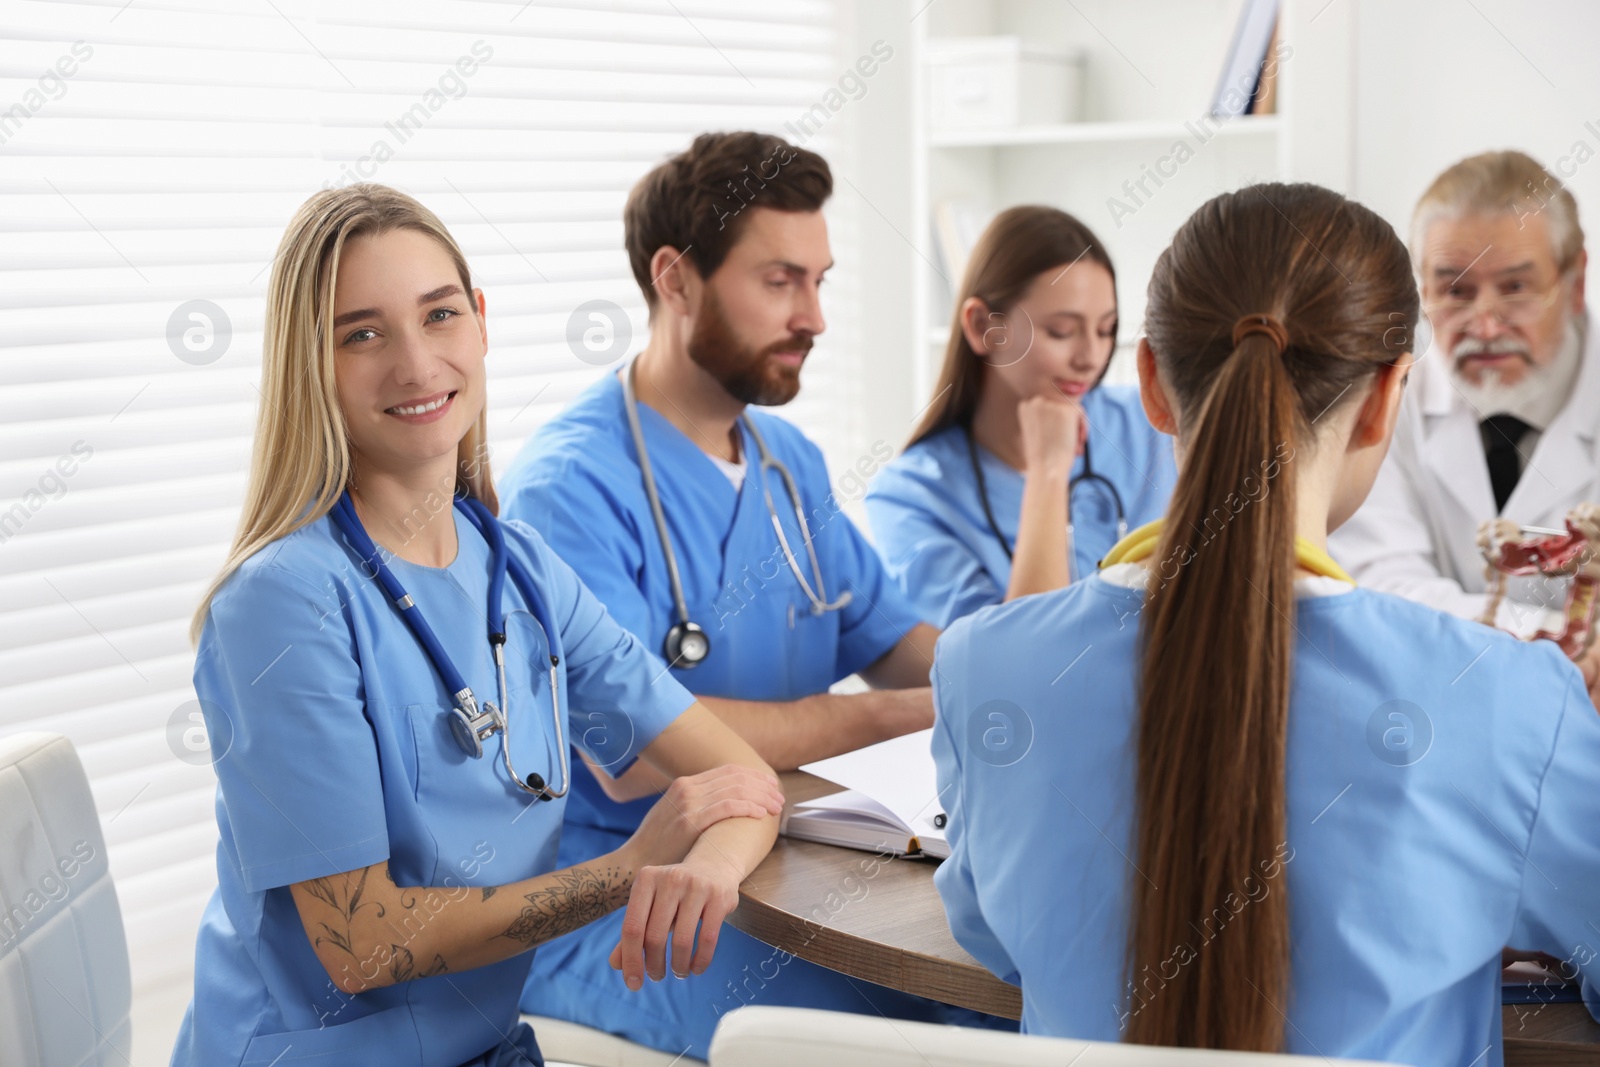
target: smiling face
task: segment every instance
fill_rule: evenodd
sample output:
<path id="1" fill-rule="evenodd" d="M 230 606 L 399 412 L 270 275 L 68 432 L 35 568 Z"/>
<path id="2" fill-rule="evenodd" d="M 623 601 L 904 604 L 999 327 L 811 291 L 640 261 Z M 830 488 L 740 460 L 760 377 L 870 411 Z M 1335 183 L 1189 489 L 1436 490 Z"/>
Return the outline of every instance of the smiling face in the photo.
<path id="1" fill-rule="evenodd" d="M 740 236 L 716 271 L 701 281 L 687 343 L 687 353 L 735 399 L 745 404 L 780 405 L 792 400 L 800 389 L 800 371 L 817 335 L 826 329 L 818 292 L 825 273 L 832 265 L 826 225 L 820 212 L 791 212 L 749 207 Z"/>
<path id="2" fill-rule="evenodd" d="M 363 235 L 346 241 L 340 258 L 333 309 L 334 362 L 339 404 L 348 428 L 358 469 L 380 469 L 401 475 L 433 466 L 449 466 L 451 480 L 458 446 L 484 408 L 486 335 L 481 291 L 465 292 L 451 254 L 435 239 L 416 230 L 401 228 L 378 235 Z"/>
<path id="3" fill-rule="evenodd" d="M 1041 395 L 1078 400 L 1098 381 L 1112 355 L 1118 313 L 1115 289 L 1111 273 L 1098 263 L 1081 260 L 1073 264 L 1054 267 L 1037 275 L 1014 306 L 1003 316 L 988 318 L 1000 328 L 987 330 L 974 349 L 985 362 L 984 389 L 1001 388 L 1018 401 Z"/>
<path id="4" fill-rule="evenodd" d="M 1582 310 L 1582 286 L 1559 269 L 1546 215 L 1520 217 L 1507 213 L 1437 218 L 1428 225 L 1422 245 L 1423 299 L 1432 324 L 1435 341 L 1451 358 L 1454 369 L 1468 384 L 1513 387 L 1554 360 L 1565 336 L 1569 315 Z"/>

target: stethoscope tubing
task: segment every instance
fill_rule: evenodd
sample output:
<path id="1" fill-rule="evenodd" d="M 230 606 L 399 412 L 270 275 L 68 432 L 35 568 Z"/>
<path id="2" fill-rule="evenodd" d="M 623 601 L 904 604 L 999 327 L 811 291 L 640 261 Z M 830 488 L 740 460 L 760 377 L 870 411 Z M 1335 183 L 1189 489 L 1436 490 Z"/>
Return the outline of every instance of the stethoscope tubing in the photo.
<path id="1" fill-rule="evenodd" d="M 496 663 L 500 708 L 490 706 L 494 727 L 502 733 L 502 749 L 507 772 L 518 787 L 548 801 L 566 796 L 571 783 L 559 697 L 559 634 L 546 613 L 543 600 L 535 596 L 532 580 L 518 561 L 511 558 L 497 518 L 477 499 L 464 496 L 455 498 L 454 505 L 484 538 L 491 549 L 491 567 L 488 603 L 501 608 L 498 627 L 491 613 L 486 627 Z M 549 654 L 548 668 L 552 710 L 562 781 L 561 790 L 551 790 L 540 775 L 526 781 L 514 770 L 510 753 L 508 694 L 504 669 L 507 613 L 504 608 L 504 583 L 508 572 L 544 633 Z M 378 581 L 424 650 L 451 695 L 455 709 L 451 714 L 464 714 L 466 722 L 480 719 L 475 695 L 446 652 L 419 607 L 385 563 L 379 549 L 366 532 L 346 491 L 334 505 L 329 517 L 361 557 L 367 572 Z"/>
<path id="2" fill-rule="evenodd" d="M 758 471 L 765 503 L 786 561 L 811 606 L 814 616 L 840 609 L 851 602 L 852 594 L 847 590 L 835 601 L 828 600 L 820 564 L 798 487 L 786 466 L 771 455 L 762 435 L 747 415 L 741 415 L 739 420 L 754 442 L 758 456 Z M 667 568 L 667 575 L 676 615 L 675 631 L 680 628 L 692 630 L 704 638 L 704 630 L 693 623 L 688 610 L 681 574 L 673 547 L 644 435 L 633 383 L 635 363 L 631 363 L 619 373 L 624 399 L 624 407 L 640 468 L 641 478 Z M 795 513 L 813 580 L 806 579 L 782 526 L 767 478 L 769 470 L 775 472 L 783 483 Z M 700 659 L 671 665 L 693 667 Z"/>
<path id="3" fill-rule="evenodd" d="M 355 512 L 347 491 L 334 505 L 332 513 L 335 523 L 356 549 L 369 575 L 378 581 L 427 654 L 452 697 L 459 699 L 472 691 L 451 660 L 418 606 L 382 560 L 380 551 L 365 530 Z"/>
<path id="4" fill-rule="evenodd" d="M 759 456 L 762 486 L 766 504 L 775 532 L 788 564 L 809 602 L 813 616 L 840 609 L 852 601 L 852 594 L 847 590 L 835 601 L 828 600 L 820 565 L 799 490 L 786 466 L 771 456 L 762 436 L 751 420 L 741 415 L 741 420 L 755 442 Z M 786 489 L 799 526 L 815 584 L 808 583 L 800 570 L 797 559 L 782 528 L 766 476 L 769 469 L 776 472 Z"/>
<path id="5" fill-rule="evenodd" d="M 964 430 L 966 436 L 970 462 L 980 503 L 987 525 L 1009 561 L 1014 559 L 1013 549 L 1000 528 L 992 509 L 973 431 L 968 425 Z M 1110 494 L 1116 514 L 1119 540 L 1127 531 L 1126 511 L 1119 491 L 1109 479 L 1093 470 L 1090 437 L 1084 438 L 1083 471 L 1068 482 L 1068 497 L 1081 483 L 1097 482 L 1103 485 Z"/>

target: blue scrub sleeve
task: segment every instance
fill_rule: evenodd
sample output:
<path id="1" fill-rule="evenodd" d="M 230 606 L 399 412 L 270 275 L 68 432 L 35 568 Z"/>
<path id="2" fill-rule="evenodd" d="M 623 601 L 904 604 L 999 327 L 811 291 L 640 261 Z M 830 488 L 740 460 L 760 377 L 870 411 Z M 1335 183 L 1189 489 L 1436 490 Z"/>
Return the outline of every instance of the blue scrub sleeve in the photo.
<path id="1" fill-rule="evenodd" d="M 283 568 L 269 564 L 241 569 L 214 597 L 202 636 L 195 667 L 195 686 L 204 715 L 221 792 L 246 888 L 255 892 L 362 868 L 389 858 L 389 845 L 376 738 L 366 714 L 361 671 L 345 608 L 331 586 L 327 591 Z"/>
<path id="2" fill-rule="evenodd" d="M 936 718 L 930 743 L 936 766 L 938 791 L 947 819 L 945 833 L 951 855 L 936 869 L 934 881 L 944 905 L 951 931 L 958 943 L 994 975 L 1011 984 L 1020 985 L 1020 972 L 984 917 L 973 869 L 965 823 L 965 783 L 959 742 L 964 706 L 959 696 L 964 688 L 967 626 L 959 623 L 956 629 L 941 636 L 937 645 L 932 677 Z"/>
<path id="3" fill-rule="evenodd" d="M 518 533 L 536 564 L 534 572 L 546 574 L 545 592 L 551 599 L 552 617 L 561 634 L 568 689 L 568 718 L 571 740 L 614 778 L 628 770 L 643 749 L 695 702 L 695 697 L 673 678 L 660 659 L 651 655 L 633 633 L 622 627 L 567 563 L 526 523 L 513 521 L 505 524 Z"/>
<path id="4" fill-rule="evenodd" d="M 865 504 L 889 572 L 927 621 L 941 629 L 982 607 L 1002 602 L 1005 594 L 976 555 L 946 527 L 921 508 L 896 497 L 892 492 L 882 495 L 869 495 Z"/>
<path id="5" fill-rule="evenodd" d="M 875 550 L 845 513 L 840 512 L 833 517 L 827 528 L 831 544 L 826 546 L 833 566 L 826 571 L 830 596 L 838 596 L 838 590 L 849 590 L 852 601 L 843 608 L 835 670 L 836 677 L 845 678 L 869 666 L 891 651 L 923 619 L 890 577 Z"/>
<path id="6" fill-rule="evenodd" d="M 1518 914 L 1507 944 L 1542 949 L 1578 967 L 1590 987 L 1600 980 L 1600 856 L 1600 788 L 1596 784 L 1596 768 L 1600 766 L 1600 719 L 1575 667 L 1567 667 L 1570 682 L 1551 757 L 1540 786 L 1538 804 L 1526 852 Z M 1598 1020 L 1600 1006 L 1591 991 L 1585 1000 Z"/>

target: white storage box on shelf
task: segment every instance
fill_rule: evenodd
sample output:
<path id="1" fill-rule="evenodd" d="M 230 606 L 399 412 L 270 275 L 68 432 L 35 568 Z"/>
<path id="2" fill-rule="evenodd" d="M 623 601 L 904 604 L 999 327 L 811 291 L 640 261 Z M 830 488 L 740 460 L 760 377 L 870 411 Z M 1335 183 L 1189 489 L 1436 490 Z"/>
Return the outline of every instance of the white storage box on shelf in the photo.
<path id="1" fill-rule="evenodd" d="M 934 131 L 1058 124 L 1079 121 L 1085 60 L 1083 51 L 1030 44 L 1015 36 L 929 39 L 925 51 L 928 79 L 930 125 Z"/>

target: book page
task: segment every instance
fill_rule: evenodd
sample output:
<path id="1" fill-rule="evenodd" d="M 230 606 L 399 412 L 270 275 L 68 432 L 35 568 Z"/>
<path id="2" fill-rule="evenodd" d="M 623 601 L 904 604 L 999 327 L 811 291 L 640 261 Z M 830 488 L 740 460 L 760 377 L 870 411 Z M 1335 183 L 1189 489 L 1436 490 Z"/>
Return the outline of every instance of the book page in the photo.
<path id="1" fill-rule="evenodd" d="M 930 747 L 932 729 L 878 743 L 859 750 L 809 764 L 800 769 L 867 796 L 889 810 L 912 833 L 919 837 L 931 836 L 943 840 L 943 833 L 934 827 L 934 817 L 944 812 L 937 795 L 937 775 Z"/>
<path id="2" fill-rule="evenodd" d="M 874 822 L 886 828 L 902 831 L 908 835 L 912 832 L 892 810 L 863 793 L 848 789 L 840 792 L 802 802 L 794 806 L 794 813 L 823 811 Z"/>

